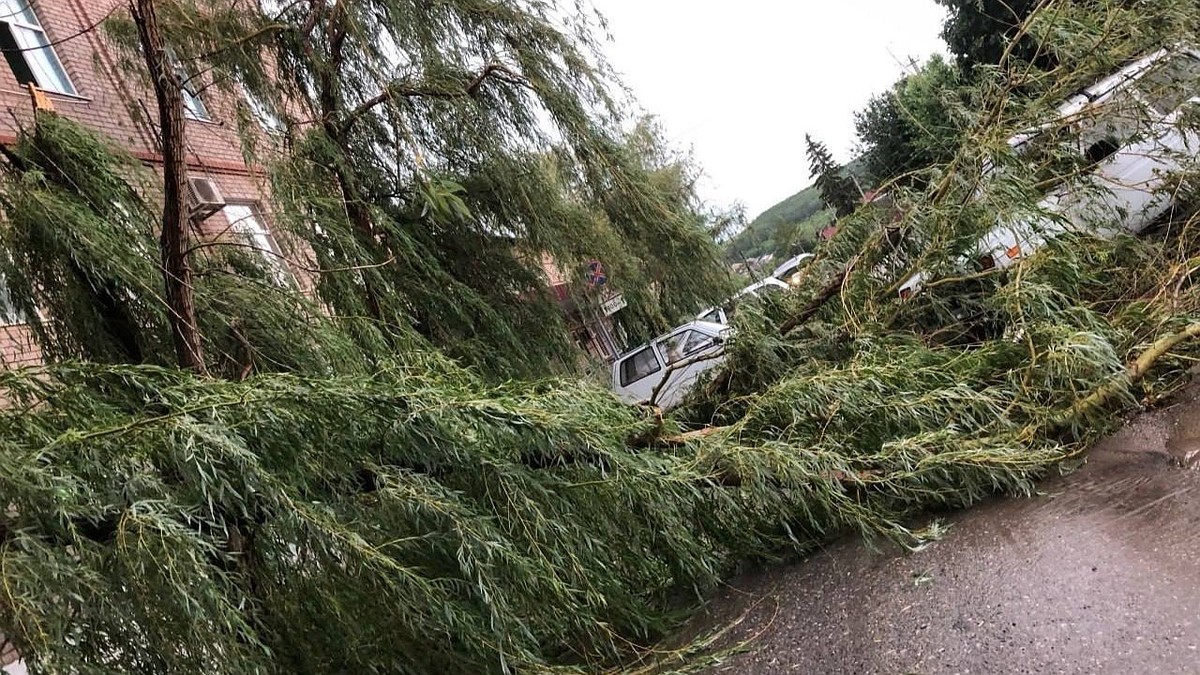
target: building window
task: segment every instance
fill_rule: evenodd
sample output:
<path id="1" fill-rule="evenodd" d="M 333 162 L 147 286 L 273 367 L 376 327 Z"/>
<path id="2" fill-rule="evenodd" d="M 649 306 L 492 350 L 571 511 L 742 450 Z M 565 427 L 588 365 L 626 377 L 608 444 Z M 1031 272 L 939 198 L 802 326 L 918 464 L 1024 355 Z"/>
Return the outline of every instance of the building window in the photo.
<path id="1" fill-rule="evenodd" d="M 272 134 L 283 134 L 286 130 L 285 124 L 268 103 L 258 98 L 243 87 L 244 98 L 250 111 L 263 130 Z"/>
<path id="2" fill-rule="evenodd" d="M 253 206 L 242 204 L 228 204 L 223 209 L 223 213 L 229 223 L 230 231 L 243 242 L 264 258 L 265 266 L 281 286 L 293 283 L 293 278 L 285 263 L 278 245 L 274 237 L 263 223 L 261 217 Z"/>
<path id="3" fill-rule="evenodd" d="M 195 78 L 188 73 L 182 66 L 177 66 L 176 71 L 182 85 L 181 90 L 182 102 L 187 116 L 192 119 L 208 122 L 211 118 L 195 84 Z"/>
<path id="4" fill-rule="evenodd" d="M 11 70 L 20 84 L 32 84 L 43 90 L 76 96 L 76 91 L 54 51 L 30 3 L 33 0 L 0 0 L 0 47 Z"/>
<path id="5" fill-rule="evenodd" d="M 199 78 L 191 73 L 179 59 L 172 49 L 168 49 L 168 57 L 181 84 L 181 96 L 186 116 L 194 120 L 207 121 L 212 120 L 200 94 Z"/>
<path id="6" fill-rule="evenodd" d="M 28 323 L 25 317 L 13 304 L 7 282 L 4 276 L 0 274 L 0 326 L 21 324 Z"/>

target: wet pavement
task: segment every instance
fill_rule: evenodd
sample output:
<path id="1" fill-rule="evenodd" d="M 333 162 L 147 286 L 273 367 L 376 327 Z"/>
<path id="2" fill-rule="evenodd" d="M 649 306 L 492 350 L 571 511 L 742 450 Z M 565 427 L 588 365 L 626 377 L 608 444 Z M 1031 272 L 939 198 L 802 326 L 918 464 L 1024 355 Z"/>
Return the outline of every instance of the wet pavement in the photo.
<path id="1" fill-rule="evenodd" d="M 798 564 L 737 578 L 713 602 L 702 622 L 709 626 L 734 624 L 723 641 L 727 646 L 749 639 L 748 651 L 732 656 L 706 673 L 770 674 L 787 673 L 986 674 L 994 673 L 1067 674 L 1200 674 L 1200 399 L 1139 416 L 1092 451 L 1087 465 L 1071 475 L 1044 482 L 1039 497 L 1026 500 L 994 500 L 947 519 L 952 528 L 944 539 L 914 554 L 883 543 L 874 552 L 859 540 L 843 540 Z"/>

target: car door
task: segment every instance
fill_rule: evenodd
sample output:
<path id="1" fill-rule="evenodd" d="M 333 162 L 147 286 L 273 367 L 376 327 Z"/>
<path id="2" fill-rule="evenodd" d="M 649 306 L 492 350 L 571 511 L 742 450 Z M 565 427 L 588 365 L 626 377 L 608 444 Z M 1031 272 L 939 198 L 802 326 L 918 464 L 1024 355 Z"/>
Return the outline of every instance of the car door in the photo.
<path id="1" fill-rule="evenodd" d="M 657 386 L 666 375 L 666 366 L 655 341 L 617 360 L 613 367 L 613 389 L 620 399 L 628 403 L 636 403 L 648 400 Z"/>
<path id="2" fill-rule="evenodd" d="M 670 409 L 679 404 L 702 374 L 716 366 L 723 360 L 723 347 L 718 336 L 706 330 L 695 327 L 688 327 L 674 332 L 659 341 L 660 350 L 667 365 L 666 382 L 653 402 L 664 409 Z"/>

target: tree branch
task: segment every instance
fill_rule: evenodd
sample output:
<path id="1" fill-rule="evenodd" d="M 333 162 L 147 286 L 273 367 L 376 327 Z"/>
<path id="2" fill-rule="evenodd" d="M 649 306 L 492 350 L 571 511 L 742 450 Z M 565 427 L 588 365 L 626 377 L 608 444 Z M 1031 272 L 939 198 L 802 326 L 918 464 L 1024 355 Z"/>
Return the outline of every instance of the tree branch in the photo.
<path id="1" fill-rule="evenodd" d="M 724 350 L 719 350 L 699 357 L 682 359 L 669 365 L 663 377 L 652 391 L 648 400 L 651 405 L 656 406 L 658 398 L 670 378 L 671 374 L 685 367 L 695 364 L 717 359 L 724 356 Z"/>
<path id="2" fill-rule="evenodd" d="M 797 314 L 780 325 L 779 333 L 785 335 L 797 327 L 803 324 L 813 317 L 828 301 L 839 294 L 853 267 L 853 262 L 845 267 L 839 275 L 822 289 L 820 293 Z"/>
<path id="3" fill-rule="evenodd" d="M 503 64 L 494 63 L 486 66 L 461 89 L 450 89 L 412 83 L 408 79 L 394 81 L 386 86 L 383 91 L 367 100 L 346 114 L 341 124 L 344 131 L 349 128 L 355 121 L 375 107 L 396 98 L 420 97 L 446 100 L 465 97 L 475 97 L 489 78 L 496 79 L 513 85 L 529 86 L 519 75 Z"/>
<path id="4" fill-rule="evenodd" d="M 1062 428 L 1070 425 L 1079 418 L 1105 405 L 1129 387 L 1141 381 L 1157 361 L 1181 344 L 1189 340 L 1200 338 L 1200 323 L 1194 323 L 1179 332 L 1161 338 L 1155 342 L 1127 367 L 1125 372 L 1098 388 L 1088 396 L 1080 400 L 1062 415 L 1050 422 L 1050 428 Z"/>

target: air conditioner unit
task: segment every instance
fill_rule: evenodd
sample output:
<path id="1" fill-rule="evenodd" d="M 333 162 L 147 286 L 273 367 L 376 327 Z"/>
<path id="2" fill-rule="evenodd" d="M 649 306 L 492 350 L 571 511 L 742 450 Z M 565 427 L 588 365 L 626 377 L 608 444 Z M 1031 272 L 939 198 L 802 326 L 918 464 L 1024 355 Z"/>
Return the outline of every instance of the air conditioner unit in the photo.
<path id="1" fill-rule="evenodd" d="M 188 179 L 188 189 L 191 201 L 190 214 L 193 220 L 202 221 L 223 208 L 227 204 L 218 186 L 212 179 L 196 177 Z"/>

